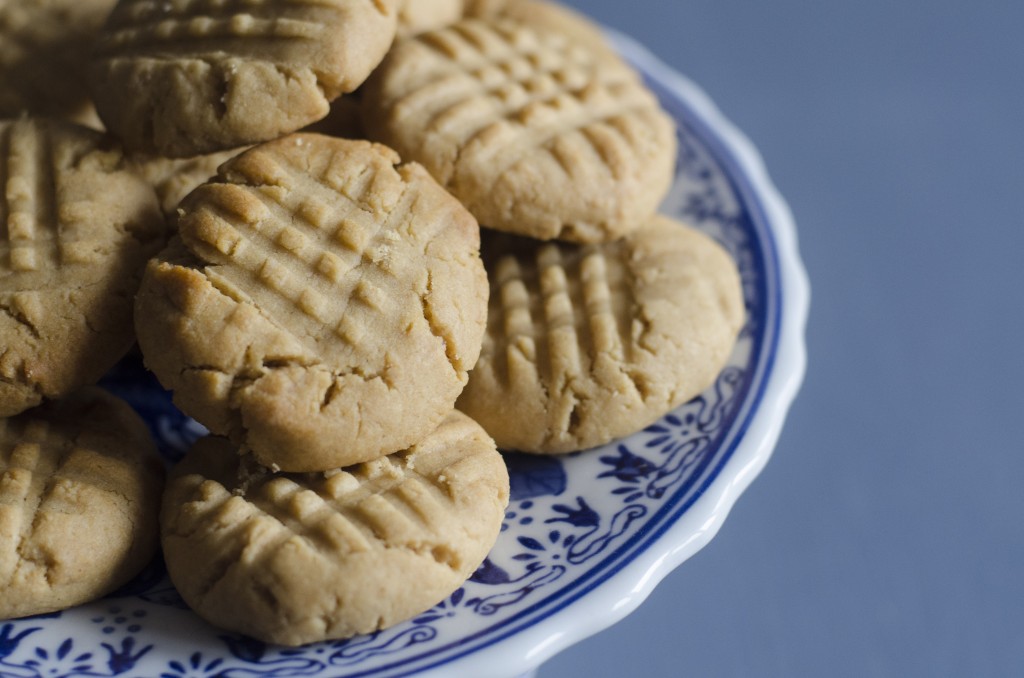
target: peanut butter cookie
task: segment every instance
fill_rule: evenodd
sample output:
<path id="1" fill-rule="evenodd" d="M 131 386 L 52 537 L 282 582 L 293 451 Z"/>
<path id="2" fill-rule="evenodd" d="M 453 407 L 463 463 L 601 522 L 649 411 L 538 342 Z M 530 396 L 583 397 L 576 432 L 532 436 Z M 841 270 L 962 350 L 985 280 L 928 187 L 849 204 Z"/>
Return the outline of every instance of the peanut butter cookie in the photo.
<path id="1" fill-rule="evenodd" d="M 159 502 L 163 480 L 163 466 L 146 425 L 126 403 L 97 388 L 87 388 L 63 399 L 11 418 L 0 419 L 0 620 L 60 610 L 100 597 L 127 582 L 145 566 L 157 548 Z"/>
<path id="2" fill-rule="evenodd" d="M 322 0 L 276 0 L 243 3 L 184 0 L 121 0 L 112 12 L 96 44 L 90 72 L 95 102 L 102 120 L 130 151 L 173 157 L 185 157 L 265 141 L 299 129 L 327 115 L 330 101 L 360 85 L 383 57 L 396 35 L 398 0 Z"/>
<path id="3" fill-rule="evenodd" d="M 436 430 L 407 450 L 370 462 L 325 473 L 289 474 L 246 468 L 228 442 L 221 438 L 202 438 L 172 474 L 161 515 L 163 548 L 170 576 L 188 604 L 211 623 L 273 643 L 294 645 L 373 632 L 414 616 L 450 595 L 478 566 L 497 539 L 509 494 L 509 476 L 492 440 L 470 418 L 453 411 Z"/>
<path id="4" fill-rule="evenodd" d="M 133 344 L 132 303 L 146 260 L 165 242 L 165 226 L 152 188 L 130 170 L 118 146 L 100 133 L 69 123 L 24 118 L 16 121 L 0 121 L 0 280 L 0 332 L 5 340 L 0 352 L 0 416 L 11 416 L 48 398 L 59 397 L 80 386 L 96 382 Z"/>
<path id="5" fill-rule="evenodd" d="M 624 236 L 653 214 L 672 181 L 676 143 L 673 123 L 631 68 L 605 50 L 596 51 L 558 33 L 533 29 L 517 20 L 466 21 L 399 42 L 364 87 L 364 118 L 369 135 L 397 149 L 402 156 L 423 164 L 438 181 L 461 200 L 482 225 L 540 239 L 561 239 L 580 242 L 602 242 Z"/>
<path id="6" fill-rule="evenodd" d="M 639 430 L 708 387 L 726 364 L 745 314 L 737 269 L 727 253 L 708 236 L 658 215 L 633 234 L 611 244 L 579 246 L 560 243 L 544 243 L 502 235 L 484 240 L 484 256 L 492 288 L 488 326 L 481 357 L 457 406 L 481 423 L 502 448 L 538 453 L 561 453 L 592 447 Z"/>
<path id="7" fill-rule="evenodd" d="M 392 150 L 367 142 L 301 134 L 260 145 L 222 165 L 217 178 L 193 191 L 181 204 L 178 221 L 181 240 L 149 264 L 136 304 L 137 331 L 146 364 L 174 394 L 176 405 L 215 432 L 227 436 L 266 465 L 289 471 L 322 470 L 373 459 L 411 445 L 432 430 L 452 408 L 479 353 L 486 316 L 487 280 L 479 256 L 479 229 L 470 214 L 417 164 L 403 163 Z"/>

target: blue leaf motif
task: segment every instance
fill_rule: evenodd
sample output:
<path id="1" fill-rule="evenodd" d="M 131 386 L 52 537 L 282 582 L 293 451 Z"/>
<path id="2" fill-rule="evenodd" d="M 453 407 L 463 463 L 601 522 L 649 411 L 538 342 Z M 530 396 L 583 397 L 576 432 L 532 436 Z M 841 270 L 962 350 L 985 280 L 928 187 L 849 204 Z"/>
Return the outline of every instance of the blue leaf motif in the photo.
<path id="1" fill-rule="evenodd" d="M 427 624 L 441 619 L 444 615 L 430 614 L 431 615 L 426 615 L 413 619 L 411 623 L 418 624 Z"/>
<path id="2" fill-rule="evenodd" d="M 525 536 L 521 536 L 516 540 L 523 546 L 531 550 L 538 551 L 542 551 L 546 550 L 546 547 L 535 539 Z"/>

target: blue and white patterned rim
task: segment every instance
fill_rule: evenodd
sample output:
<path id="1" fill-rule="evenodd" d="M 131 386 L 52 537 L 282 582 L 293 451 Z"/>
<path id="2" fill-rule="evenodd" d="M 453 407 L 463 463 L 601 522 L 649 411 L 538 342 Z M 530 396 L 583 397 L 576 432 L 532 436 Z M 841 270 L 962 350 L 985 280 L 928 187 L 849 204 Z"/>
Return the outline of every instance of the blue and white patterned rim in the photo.
<path id="1" fill-rule="evenodd" d="M 450 676 L 515 676 L 529 671 L 563 648 L 618 621 L 641 603 L 663 577 L 710 540 L 740 494 L 767 461 L 804 371 L 803 335 L 809 295 L 789 212 L 769 181 L 755 151 L 700 91 L 628 38 L 612 35 L 619 50 L 641 70 L 679 126 L 680 154 L 676 185 L 662 208 L 714 236 L 733 254 L 741 271 L 748 318 L 729 364 L 712 388 L 640 433 L 596 449 L 559 458 L 508 455 L 513 496 L 498 544 L 472 578 L 445 601 L 407 623 L 367 636 L 289 650 L 211 628 L 186 609 L 168 581 L 159 560 L 125 588 L 104 600 L 52 615 L 0 623 L 0 677 L 158 676 L 162 678 L 268 676 L 396 676 L 417 673 Z M 105 379 L 105 385 L 131 402 L 150 424 L 166 457 L 174 460 L 203 429 L 177 411 L 134 356 L 126 360 Z"/>

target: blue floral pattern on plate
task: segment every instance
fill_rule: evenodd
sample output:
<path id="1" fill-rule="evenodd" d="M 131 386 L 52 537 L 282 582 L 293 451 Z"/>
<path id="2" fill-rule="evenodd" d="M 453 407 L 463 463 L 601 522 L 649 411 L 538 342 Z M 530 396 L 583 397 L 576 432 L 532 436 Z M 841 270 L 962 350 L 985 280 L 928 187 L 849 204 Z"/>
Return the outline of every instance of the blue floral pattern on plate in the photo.
<path id="1" fill-rule="evenodd" d="M 130 584 L 108 598 L 61 613 L 0 623 L 0 676 L 23 678 L 97 676 L 158 676 L 168 678 L 401 675 L 446 665 L 462 656 L 489 652 L 520 632 L 570 608 L 646 552 L 716 480 L 742 436 L 762 397 L 778 339 L 781 290 L 772 225 L 717 132 L 679 90 L 644 67 L 651 59 L 623 40 L 678 125 L 680 150 L 675 186 L 662 208 L 712 235 L 730 251 L 740 268 L 748 317 L 727 368 L 706 392 L 637 434 L 602 447 L 557 458 L 506 454 L 511 480 L 511 500 L 497 545 L 464 586 L 433 608 L 406 623 L 366 636 L 296 648 L 282 648 L 214 629 L 189 612 L 171 585 L 158 558 Z M 204 429 L 178 412 L 135 354 L 125 359 L 104 381 L 104 385 L 133 404 L 151 427 L 167 460 L 175 460 Z M 541 658 L 508 665 L 509 676 L 525 672 L 539 664 Z"/>

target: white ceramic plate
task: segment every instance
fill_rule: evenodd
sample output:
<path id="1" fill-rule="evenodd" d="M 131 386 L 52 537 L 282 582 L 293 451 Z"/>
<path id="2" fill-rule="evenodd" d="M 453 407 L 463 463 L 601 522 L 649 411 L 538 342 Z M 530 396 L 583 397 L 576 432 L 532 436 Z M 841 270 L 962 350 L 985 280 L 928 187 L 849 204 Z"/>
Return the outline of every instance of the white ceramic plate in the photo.
<path id="1" fill-rule="evenodd" d="M 157 561 L 120 593 L 63 613 L 0 623 L 0 677 L 148 676 L 164 678 L 326 676 L 396 676 L 419 672 L 448 676 L 514 676 L 531 671 L 561 649 L 616 622 L 638 606 L 665 575 L 710 541 L 739 495 L 767 461 L 804 371 L 803 336 L 809 289 L 796 249 L 795 232 L 788 210 L 768 180 L 755 150 L 721 115 L 705 95 L 628 38 L 613 36 L 618 47 L 644 74 L 680 127 L 680 154 L 676 183 L 662 211 L 682 218 L 715 237 L 734 255 L 742 275 L 748 318 L 730 362 L 713 387 L 642 432 L 598 449 L 561 458 L 508 455 L 513 495 L 498 544 L 470 581 L 439 605 L 415 619 L 373 635 L 293 649 L 275 647 L 209 627 L 184 607 Z M 169 399 L 131 357 L 110 375 L 105 384 L 128 399 L 150 422 L 167 456 L 175 457 L 202 430 L 171 408 Z"/>

